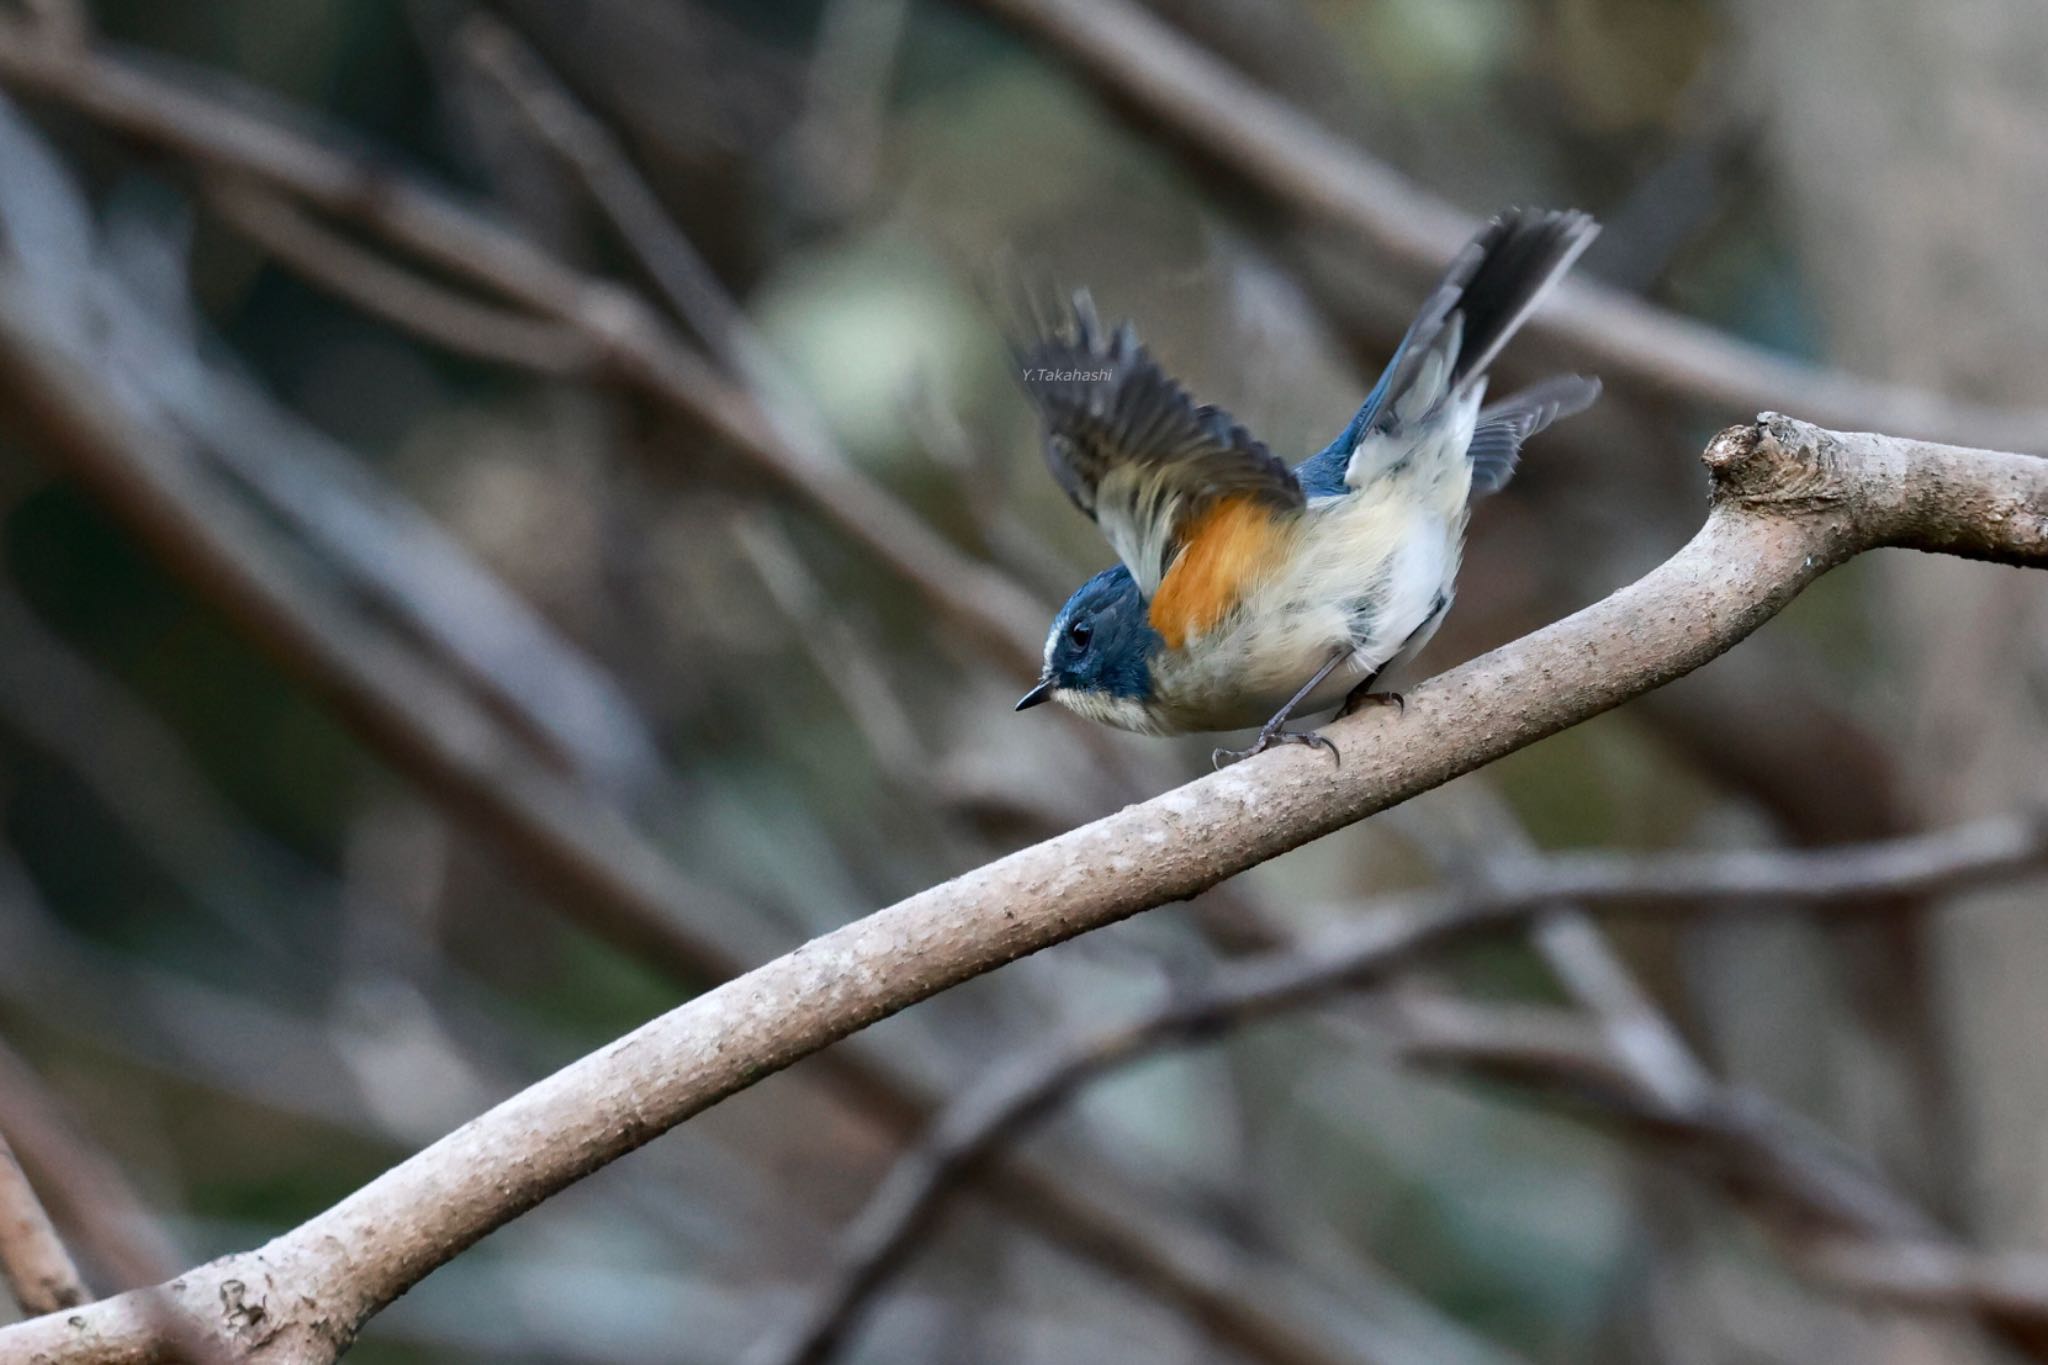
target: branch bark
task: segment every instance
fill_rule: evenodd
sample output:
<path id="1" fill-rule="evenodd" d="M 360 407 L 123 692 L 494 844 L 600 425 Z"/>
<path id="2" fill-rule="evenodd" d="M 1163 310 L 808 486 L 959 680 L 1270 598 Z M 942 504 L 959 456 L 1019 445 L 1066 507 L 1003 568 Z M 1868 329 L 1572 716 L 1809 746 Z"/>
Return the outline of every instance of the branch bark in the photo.
<path id="1" fill-rule="evenodd" d="M 0 1276 L 25 1314 L 40 1315 L 83 1304 L 93 1297 L 5 1137 L 0 1135 Z"/>
<path id="2" fill-rule="evenodd" d="M 1694 539 L 1646 577 L 1562 621 L 1413 689 L 1406 714 L 1364 713 L 1329 727 L 1343 761 L 1291 749 L 1204 778 L 988 865 L 845 926 L 693 1000 L 524 1091 L 270 1244 L 190 1272 L 165 1290 L 233 1355 L 258 1362 L 329 1361 L 380 1308 L 499 1225 L 728 1096 L 888 1015 L 1019 957 L 1181 898 L 1582 721 L 1700 666 L 1745 638 L 1823 572 L 1868 549 L 1895 545 L 2023 566 L 2048 567 L 2048 460 L 1829 431 L 1769 414 L 1719 436 L 1702 456 L 1714 483 L 1709 517 Z M 0 1332 L 0 1351 L 55 1361 L 149 1360 L 156 1335 L 136 1300 L 124 1295 L 63 1318 L 43 1318 Z M 15 357 L 8 397 L 32 410 L 50 403 Z"/>
<path id="3" fill-rule="evenodd" d="M 826 1365 L 887 1281 L 905 1264 L 945 1201 L 973 1169 L 1098 1079 L 1162 1051 L 1195 1046 L 1274 1014 L 1384 982 L 1457 926 L 1467 937 L 1508 927 L 1510 916 L 1534 918 L 1539 929 L 1580 920 L 1581 910 L 1558 921 L 1553 900 L 1668 906 L 1685 912 L 1748 901 L 1853 909 L 1889 895 L 1957 891 L 2048 869 L 2048 817 L 2019 815 L 1862 847 L 1819 851 L 1529 857 L 1489 871 L 1491 886 L 1422 912 L 1402 897 L 1366 908 L 1348 920 L 1360 926 L 1331 943 L 1283 950 L 1231 964 L 1199 990 L 1135 1018 L 1066 1040 L 1000 1068 L 954 1103 L 895 1165 L 840 1240 L 835 1269 L 797 1318 L 750 1349 L 746 1365 Z M 1703 1116 L 1738 1108 L 1689 1058 L 1683 1084 L 1670 1085 L 1663 1068 L 1641 1066 L 1600 1009 L 1546 1030 L 1549 1013 L 1513 1012 L 1492 1027 L 1499 1012 L 1436 998 L 1394 1002 L 1396 1042 L 1417 1059 L 1483 1068 L 1557 1090 L 1576 1091 L 1584 1077 L 1625 1099 L 1629 1115 L 1693 1142 L 1754 1158 L 1757 1144 L 1738 1144 Z M 1875 1220 L 1865 1211 L 1879 1200 L 1827 1199 L 1804 1181 L 1785 1187 L 1767 1192 L 1803 1222 L 1821 1221 L 1889 1241 L 1910 1234 L 1922 1247 L 1936 1248 L 1919 1220 Z M 1746 1167 L 1746 1178 L 1807 1172 L 1781 1158 Z M 1827 1189 L 1857 1188 L 1863 1173 L 1828 1170 Z M 2048 1295 L 2022 1309 L 2031 1323 L 2048 1322 Z"/>

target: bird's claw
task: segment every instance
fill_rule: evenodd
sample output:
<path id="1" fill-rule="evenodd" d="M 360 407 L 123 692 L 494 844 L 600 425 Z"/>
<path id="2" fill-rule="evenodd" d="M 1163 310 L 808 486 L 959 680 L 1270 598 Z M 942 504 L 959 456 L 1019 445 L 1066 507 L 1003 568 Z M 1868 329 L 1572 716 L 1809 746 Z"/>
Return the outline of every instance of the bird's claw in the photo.
<path id="1" fill-rule="evenodd" d="M 1396 707 L 1399 713 L 1405 715 L 1405 695 L 1397 691 L 1373 692 L 1361 689 L 1349 694 L 1337 718 L 1347 717 L 1369 705 L 1383 706 L 1390 705 Z"/>
<path id="2" fill-rule="evenodd" d="M 1261 730 L 1251 746 L 1243 750 L 1217 749 L 1212 752 L 1212 765 L 1220 770 L 1225 760 L 1238 761 L 1252 757 L 1276 745 L 1293 744 L 1322 748 L 1330 754 L 1334 762 L 1341 765 L 1341 755 L 1335 743 L 1316 731 L 1291 731 L 1275 727 L 1269 727 Z"/>

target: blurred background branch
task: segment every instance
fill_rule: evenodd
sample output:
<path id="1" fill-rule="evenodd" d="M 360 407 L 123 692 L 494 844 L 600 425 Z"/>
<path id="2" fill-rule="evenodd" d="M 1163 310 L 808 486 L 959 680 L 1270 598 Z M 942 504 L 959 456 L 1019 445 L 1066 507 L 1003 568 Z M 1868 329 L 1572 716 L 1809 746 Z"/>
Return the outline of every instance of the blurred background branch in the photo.
<path id="1" fill-rule="evenodd" d="M 1205 985 L 1142 1016 L 1015 1060 L 954 1102 L 892 1170 L 841 1240 L 834 1274 L 785 1334 L 765 1339 L 748 1358 L 751 1365 L 820 1365 L 831 1358 L 866 1306 L 911 1255 L 960 1179 L 1088 1085 L 1167 1049 L 1206 1044 L 1278 1011 L 1326 1004 L 1329 995 L 1379 986 L 1423 951 L 1444 947 L 1453 922 L 1469 933 L 1499 932 L 1504 907 L 1535 911 L 1555 900 L 1672 906 L 1684 914 L 1747 904 L 1857 906 L 1888 892 L 1922 892 L 2039 873 L 2048 867 L 2048 819 L 2018 817 L 1911 839 L 1815 854 L 1747 853 L 1518 859 L 1518 867 L 1489 869 L 1497 889 L 1421 913 L 1400 905 L 1359 907 L 1354 946 L 1310 946 L 1231 964 Z M 1650 1067 L 1630 1059 L 1628 1032 L 1604 1039 L 1598 1005 L 1583 1019 L 1549 1020 L 1432 996 L 1397 995 L 1383 1028 L 1396 1055 L 1432 1066 L 1505 1079 L 1646 1134 L 1696 1165 L 1703 1163 L 1799 1249 L 1822 1228 L 1863 1235 L 1885 1248 L 1906 1237 L 1932 1258 L 1961 1254 L 1932 1241 L 1930 1225 L 1864 1170 L 1799 1137 L 1796 1125 L 1764 1101 L 1720 1089 L 1689 1058 Z M 1926 1288 L 1912 1298 L 1921 1306 L 2016 1315 L 2030 1334 L 2048 1321 L 2048 1296 L 2030 1297 L 2013 1286 L 2048 1287 L 2032 1274 L 1989 1271 L 1976 1280 L 1959 1274 L 1949 1295 Z M 1885 1284 L 1881 1254 L 1863 1258 L 1838 1241 L 1826 1249 L 1826 1279 L 1851 1291 L 1908 1298 Z M 1533 932 L 1544 936 L 1598 934 L 1588 919 L 1574 911 L 1538 917 Z M 1630 998 L 1622 1016 L 1634 1028 L 1667 1029 L 1647 1003 Z M 2007 1285 L 2003 1298 L 1971 1292 L 1975 1282 Z M 1564 973 L 1582 958 L 1561 953 Z"/>
<path id="2" fill-rule="evenodd" d="M 1209 168 L 1277 202 L 1308 223 L 1335 226 L 1420 284 L 1437 273 L 1477 224 L 1250 83 L 1131 0 L 974 0 L 975 4 L 1076 66 L 1118 109 L 1130 111 Z M 1530 329 L 1562 351 L 1562 362 L 1720 411 L 1795 410 L 1818 423 L 2004 449 L 2037 449 L 2048 434 L 2048 411 L 2004 413 L 1952 404 L 1936 394 L 1885 385 L 1775 357 L 1614 291 L 1573 279 Z"/>
<path id="3" fill-rule="evenodd" d="M 91 1297 L 76 1267 L 10 1147 L 0 1137 L 0 1275 L 23 1313 L 36 1316 L 85 1303 Z"/>

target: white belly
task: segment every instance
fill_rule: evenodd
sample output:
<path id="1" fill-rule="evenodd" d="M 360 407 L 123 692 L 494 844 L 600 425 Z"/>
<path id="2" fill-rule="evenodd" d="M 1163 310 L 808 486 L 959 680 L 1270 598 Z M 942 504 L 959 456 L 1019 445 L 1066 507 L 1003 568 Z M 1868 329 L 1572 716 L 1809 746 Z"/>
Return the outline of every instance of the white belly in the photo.
<path id="1" fill-rule="evenodd" d="M 1400 656 L 1411 656 L 1432 633 L 1448 602 L 1459 563 L 1465 519 L 1462 502 L 1448 518 L 1440 507 L 1401 499 L 1351 495 L 1318 502 L 1305 513 L 1301 537 L 1283 570 L 1258 584 L 1245 603 L 1210 636 L 1155 663 L 1155 689 L 1177 729 L 1235 730 L 1264 723 L 1336 653 L 1345 659 L 1297 710 L 1304 715 L 1336 706 L 1351 690 Z"/>

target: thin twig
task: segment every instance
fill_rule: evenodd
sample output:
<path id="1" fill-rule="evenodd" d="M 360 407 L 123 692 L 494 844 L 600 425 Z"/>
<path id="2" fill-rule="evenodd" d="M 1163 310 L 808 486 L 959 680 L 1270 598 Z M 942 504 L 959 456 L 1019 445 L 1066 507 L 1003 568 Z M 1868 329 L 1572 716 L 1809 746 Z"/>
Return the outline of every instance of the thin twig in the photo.
<path id="1" fill-rule="evenodd" d="M 0 1042 L 0 1124 L 16 1157 L 38 1176 L 44 1198 L 64 1220 L 85 1257 L 120 1288 L 147 1286 L 166 1278 L 179 1265 L 179 1253 L 148 1206 L 109 1157 L 84 1134 L 32 1067 L 6 1044 Z"/>
<path id="2" fill-rule="evenodd" d="M 89 1303 L 92 1297 L 66 1247 L 4 1136 L 4 1118 L 0 1118 L 0 1276 L 24 1313 L 33 1316 Z"/>
<path id="3" fill-rule="evenodd" d="M 908 0 L 827 0 L 820 20 L 803 111 L 787 137 L 790 157 L 798 171 L 795 193 L 803 207 L 815 215 L 834 218 L 851 212 L 867 197 L 876 180 L 891 84 L 911 7 Z"/>
<path id="4" fill-rule="evenodd" d="M 906 794 L 916 793 L 929 784 L 933 770 L 932 758 L 920 728 L 897 696 L 884 661 L 841 611 L 831 606 L 791 541 L 762 515 L 737 517 L 732 526 L 733 539 L 776 605 L 789 622 L 791 630 L 863 737 L 882 774 Z"/>
<path id="5" fill-rule="evenodd" d="M 674 223 L 647 182 L 635 171 L 622 148 L 594 115 L 577 103 L 528 46 L 510 28 L 480 12 L 466 18 L 458 38 L 464 51 L 546 146 L 569 167 L 614 227 L 661 294 L 729 373 L 747 371 L 745 351 L 752 346 L 743 314 L 719 283 L 716 274 Z"/>
<path id="6" fill-rule="evenodd" d="M 130 1288 L 120 1296 L 138 1329 L 141 1347 L 132 1357 L 141 1365 L 226 1365 L 227 1352 L 160 1282 L 178 1265 L 178 1254 L 144 1200 L 135 1192 L 117 1164 L 90 1139 L 28 1063 L 0 1041 L 0 1133 L 6 1133 L 7 1165 L 14 1166 L 16 1154 L 37 1174 L 50 1203 L 55 1205 L 89 1259 L 116 1284 Z M 87 1298 L 61 1307 L 75 1310 L 92 1299 Z"/>
<path id="7" fill-rule="evenodd" d="M 1530 940 L 1570 996 L 1598 1017 L 1618 1056 L 1627 1060 L 1644 1086 L 1669 1103 L 1682 1103 L 1709 1081 L 1706 1068 L 1627 967 L 1595 921 L 1578 905 L 1563 901 L 1535 919 Z M 1481 864 L 1481 875 L 1496 886 L 1513 883 L 1513 865 L 1535 856 L 1535 844 L 1497 795 L 1467 786 L 1484 826 L 1479 839 L 1493 854 Z"/>
<path id="8" fill-rule="evenodd" d="M 1905 1309 L 1920 1311 L 1973 1310 L 1988 1313 L 2040 1315 L 2048 1301 L 2048 1256 L 2022 1253 L 1984 1254 L 1933 1241 L 1868 1242 L 1838 1237 L 1817 1242 L 1800 1253 L 1803 1270 L 1846 1293 Z"/>
<path id="9" fill-rule="evenodd" d="M 1980 820 L 1944 831 L 1839 848 L 1814 850 L 1756 850 L 1650 854 L 1568 853 L 1499 861 L 1489 866 L 1489 878 L 1511 897 L 1607 903 L 1623 902 L 1682 910 L 1688 902 L 1733 904 L 1768 900 L 1838 913 L 1856 913 L 1865 901 L 1898 896 L 1946 895 L 2037 870 L 2048 861 L 2048 815 L 2030 812 Z"/>

